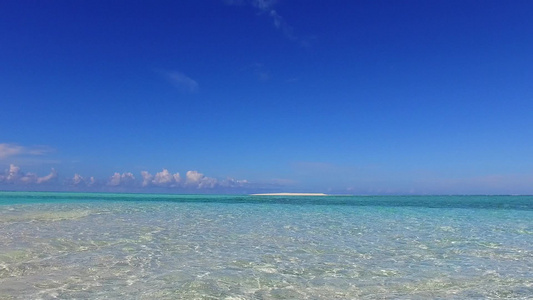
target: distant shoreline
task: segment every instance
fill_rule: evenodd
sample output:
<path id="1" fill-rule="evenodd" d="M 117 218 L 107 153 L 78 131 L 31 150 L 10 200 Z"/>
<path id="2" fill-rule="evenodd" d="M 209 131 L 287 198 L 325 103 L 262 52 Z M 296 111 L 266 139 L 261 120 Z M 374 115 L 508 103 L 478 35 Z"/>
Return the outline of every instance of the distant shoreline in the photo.
<path id="1" fill-rule="evenodd" d="M 258 194 L 250 194 L 253 196 L 327 196 L 327 194 L 321 193 L 262 193 Z"/>

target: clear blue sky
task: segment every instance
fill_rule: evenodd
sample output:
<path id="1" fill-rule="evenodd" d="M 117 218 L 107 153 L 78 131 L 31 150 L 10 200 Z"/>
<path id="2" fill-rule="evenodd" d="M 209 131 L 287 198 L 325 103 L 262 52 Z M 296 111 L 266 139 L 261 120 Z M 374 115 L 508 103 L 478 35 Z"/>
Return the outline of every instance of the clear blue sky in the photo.
<path id="1" fill-rule="evenodd" d="M 362 194 L 453 194 L 474 193 L 533 194 L 533 1 L 408 0 L 404 1 L 211 0 L 159 1 L 0 1 L 0 190 L 73 190 L 201 192 L 234 192 L 299 191 Z"/>

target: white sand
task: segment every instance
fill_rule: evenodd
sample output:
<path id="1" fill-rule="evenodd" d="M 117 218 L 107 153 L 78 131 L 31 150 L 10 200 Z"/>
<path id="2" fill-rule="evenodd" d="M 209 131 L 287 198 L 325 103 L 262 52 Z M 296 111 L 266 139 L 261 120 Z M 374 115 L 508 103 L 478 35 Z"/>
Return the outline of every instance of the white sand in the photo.
<path id="1" fill-rule="evenodd" d="M 251 195 L 262 196 L 327 196 L 327 194 L 321 193 L 263 193 L 261 194 L 253 194 Z"/>

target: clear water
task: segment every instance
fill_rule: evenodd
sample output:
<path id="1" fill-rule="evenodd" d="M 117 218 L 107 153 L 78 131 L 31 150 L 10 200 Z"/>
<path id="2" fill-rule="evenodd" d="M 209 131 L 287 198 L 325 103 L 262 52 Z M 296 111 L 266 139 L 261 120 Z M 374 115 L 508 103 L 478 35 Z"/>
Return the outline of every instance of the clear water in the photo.
<path id="1" fill-rule="evenodd" d="M 533 299 L 533 196 L 361 197 L 294 197 L 153 195 L 48 193 L 5 193 L 0 193 L 0 299 L 316 299 L 500 299 Z"/>

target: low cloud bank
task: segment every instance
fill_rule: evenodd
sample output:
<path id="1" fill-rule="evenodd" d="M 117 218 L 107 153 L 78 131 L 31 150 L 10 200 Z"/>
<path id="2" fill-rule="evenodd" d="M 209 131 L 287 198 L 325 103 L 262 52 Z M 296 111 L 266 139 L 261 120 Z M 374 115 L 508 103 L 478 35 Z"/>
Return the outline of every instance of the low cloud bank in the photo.
<path id="1" fill-rule="evenodd" d="M 49 174 L 43 176 L 39 176 L 35 173 L 22 171 L 20 167 L 11 163 L 0 175 L 0 184 L 5 187 L 12 186 L 7 189 L 35 189 L 39 186 L 49 183 L 48 188 L 55 187 L 61 190 L 95 190 L 112 191 L 117 189 L 124 191 L 141 191 L 145 189 L 164 189 L 187 190 L 220 190 L 246 187 L 251 186 L 247 180 L 240 180 L 232 178 L 220 179 L 209 177 L 197 171 L 193 170 L 186 172 L 183 179 L 179 173 L 171 173 L 167 168 L 153 175 L 147 171 L 140 171 L 140 178 L 129 172 L 116 172 L 106 179 L 97 179 L 92 176 L 88 178 L 76 172 L 71 178 L 65 179 L 61 181 L 57 180 L 58 176 L 56 170 L 52 168 Z"/>
<path id="2" fill-rule="evenodd" d="M 23 172 L 20 167 L 10 163 L 9 169 L 5 170 L 3 174 L 0 174 L 0 183 L 17 184 L 44 184 L 53 181 L 57 178 L 57 173 L 53 167 L 48 175 L 40 177 L 37 174 L 29 172 Z"/>
<path id="3" fill-rule="evenodd" d="M 222 180 L 210 177 L 208 177 L 201 173 L 193 170 L 186 172 L 185 178 L 182 178 L 178 172 L 173 174 L 166 169 L 153 175 L 146 171 L 141 171 L 142 181 L 140 184 L 143 187 L 159 187 L 176 188 L 199 189 L 212 189 L 220 187 L 227 188 L 242 187 L 249 183 L 247 180 L 240 180 L 229 178 Z"/>
<path id="4" fill-rule="evenodd" d="M 155 177 L 147 171 L 141 171 L 141 175 L 143 179 L 141 183 L 142 187 L 154 186 L 165 187 L 175 187 L 180 186 L 181 182 L 182 182 L 181 177 L 179 173 L 171 174 L 167 169 L 163 169 L 162 171 L 155 174 Z"/>
<path id="5" fill-rule="evenodd" d="M 187 171 L 183 179 L 179 173 L 172 173 L 167 169 L 162 170 L 154 175 L 147 171 L 140 171 L 140 177 L 136 177 L 133 173 L 129 172 L 120 173 L 116 172 L 111 176 L 105 180 L 98 180 L 93 177 L 85 177 L 80 174 L 76 173 L 72 178 L 65 181 L 65 185 L 70 187 L 81 188 L 97 187 L 105 190 L 122 189 L 128 188 L 134 190 L 155 189 L 196 190 L 204 190 L 229 189 L 247 187 L 250 183 L 246 180 L 240 180 L 232 178 L 220 179 L 209 177 L 197 171 Z"/>
<path id="6" fill-rule="evenodd" d="M 115 172 L 113 176 L 110 177 L 107 183 L 110 186 L 129 186 L 134 184 L 135 183 L 135 179 L 134 175 L 130 172 L 119 174 L 121 173 Z"/>

